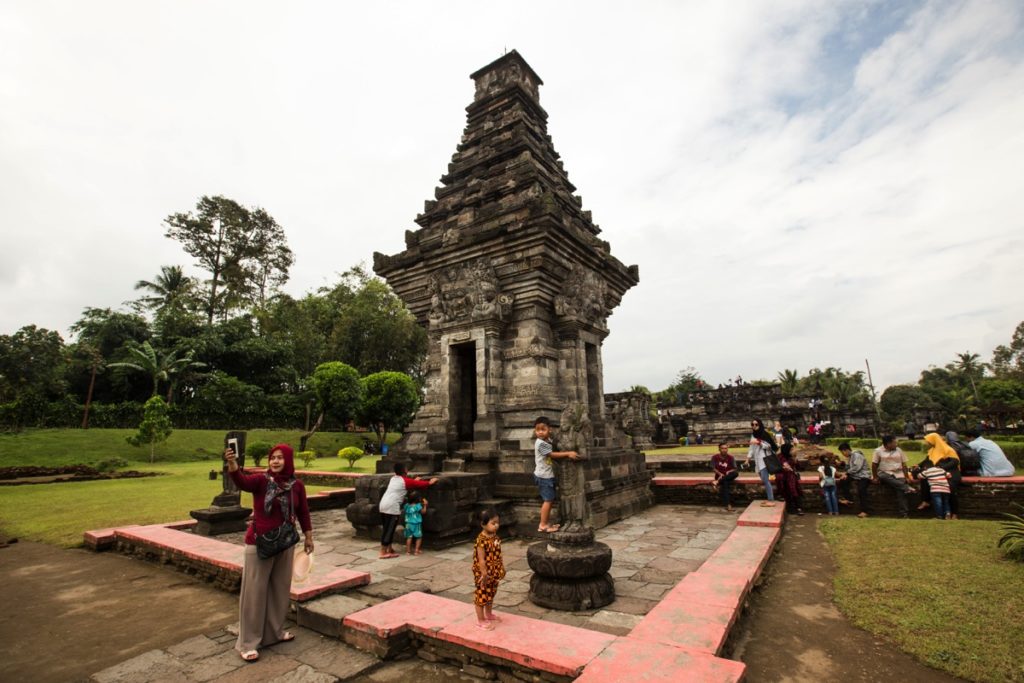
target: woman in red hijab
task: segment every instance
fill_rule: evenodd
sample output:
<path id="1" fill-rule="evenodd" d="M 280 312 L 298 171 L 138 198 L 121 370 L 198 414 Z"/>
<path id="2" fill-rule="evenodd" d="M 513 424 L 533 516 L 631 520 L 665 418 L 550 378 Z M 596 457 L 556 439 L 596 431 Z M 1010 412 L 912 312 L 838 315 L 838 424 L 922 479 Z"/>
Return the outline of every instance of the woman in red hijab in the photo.
<path id="1" fill-rule="evenodd" d="M 304 548 L 306 553 L 313 553 L 313 535 L 304 484 L 294 476 L 293 448 L 282 442 L 271 449 L 266 473 L 246 475 L 237 465 L 237 456 L 230 447 L 225 452 L 229 475 L 239 489 L 253 494 L 254 515 L 245 537 L 245 554 L 240 597 L 240 623 L 236 647 L 244 661 L 256 661 L 259 657 L 258 648 L 293 639 L 295 635 L 283 629 L 288 610 L 293 568 L 294 552 L 290 547 L 265 560 L 257 555 L 256 537 L 277 528 L 287 520 L 297 519 L 304 533 Z"/>

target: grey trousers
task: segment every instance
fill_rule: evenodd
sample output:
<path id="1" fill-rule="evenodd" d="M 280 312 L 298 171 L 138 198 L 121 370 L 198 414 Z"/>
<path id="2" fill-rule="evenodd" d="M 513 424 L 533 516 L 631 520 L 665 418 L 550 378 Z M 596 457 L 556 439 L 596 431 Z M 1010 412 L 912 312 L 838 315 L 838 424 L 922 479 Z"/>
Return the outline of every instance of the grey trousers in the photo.
<path id="1" fill-rule="evenodd" d="M 257 649 L 262 646 L 268 646 L 280 641 L 285 621 L 288 615 L 294 556 L 294 549 L 290 548 L 271 558 L 259 559 L 255 545 L 246 545 L 241 587 L 239 617 L 239 633 L 235 648 L 241 652 Z"/>

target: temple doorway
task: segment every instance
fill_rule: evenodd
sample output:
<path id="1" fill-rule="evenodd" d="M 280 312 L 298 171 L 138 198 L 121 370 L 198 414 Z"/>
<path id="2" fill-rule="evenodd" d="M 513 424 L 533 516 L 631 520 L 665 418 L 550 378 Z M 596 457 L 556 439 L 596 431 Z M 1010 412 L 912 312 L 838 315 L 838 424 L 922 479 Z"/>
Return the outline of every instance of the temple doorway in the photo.
<path id="1" fill-rule="evenodd" d="M 474 342 L 451 345 L 451 383 L 450 410 L 453 418 L 456 437 L 460 442 L 472 442 L 474 438 L 474 425 L 478 415 L 477 396 L 477 384 L 476 350 Z"/>

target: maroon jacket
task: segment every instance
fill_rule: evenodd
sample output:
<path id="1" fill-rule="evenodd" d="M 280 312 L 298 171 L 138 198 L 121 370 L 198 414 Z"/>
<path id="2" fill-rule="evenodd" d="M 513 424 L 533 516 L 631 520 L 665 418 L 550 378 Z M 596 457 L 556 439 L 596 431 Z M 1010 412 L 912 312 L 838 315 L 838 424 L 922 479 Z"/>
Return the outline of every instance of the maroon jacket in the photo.
<path id="1" fill-rule="evenodd" d="M 265 533 L 281 525 L 284 520 L 279 500 L 275 499 L 269 514 L 264 511 L 264 501 L 268 480 L 264 474 L 245 474 L 240 469 L 228 473 L 239 489 L 253 494 L 253 521 L 248 528 L 244 542 L 249 545 L 255 545 L 255 535 Z M 292 486 L 290 493 L 295 515 L 303 531 L 310 531 L 312 528 L 304 484 L 297 479 Z"/>

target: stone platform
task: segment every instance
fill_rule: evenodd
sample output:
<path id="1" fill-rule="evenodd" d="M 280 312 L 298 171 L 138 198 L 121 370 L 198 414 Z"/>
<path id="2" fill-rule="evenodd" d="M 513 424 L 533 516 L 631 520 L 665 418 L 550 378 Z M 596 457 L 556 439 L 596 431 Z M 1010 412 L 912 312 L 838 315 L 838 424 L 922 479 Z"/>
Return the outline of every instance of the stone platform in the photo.
<path id="1" fill-rule="evenodd" d="M 739 681 L 746 669 L 742 663 L 722 658 L 730 631 L 781 532 L 783 509 L 753 507 L 740 516 L 710 510 L 661 506 L 597 532 L 599 539 L 621 546 L 616 555 L 617 588 L 628 593 L 607 608 L 591 613 L 561 613 L 535 608 L 518 593 L 522 578 L 526 543 L 512 541 L 502 544 L 509 573 L 498 592 L 497 611 L 506 620 L 491 633 L 475 627 L 468 577 L 470 552 L 445 551 L 391 560 L 376 560 L 377 549 L 353 537 L 337 511 L 316 513 L 313 524 L 318 530 L 318 561 L 348 555 L 350 564 L 364 571 L 374 566 L 374 583 L 347 593 L 308 601 L 299 606 L 298 640 L 269 647 L 260 663 L 241 667 L 230 638 L 212 635 L 162 651 L 154 651 L 95 675 L 93 681 L 148 681 L 143 664 L 165 667 L 175 680 L 268 680 L 287 675 L 289 680 L 332 681 L 360 673 L 360 680 L 409 680 L 455 672 L 452 663 L 464 673 L 482 678 L 525 676 L 529 679 L 596 681 L 632 680 L 673 681 Z M 222 667 L 201 673 L 189 655 Z M 401 653 L 416 652 L 418 660 L 389 659 Z M 309 627 L 344 639 L 348 645 L 310 631 Z M 436 595 L 426 592 L 447 586 Z"/>

